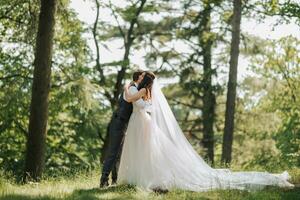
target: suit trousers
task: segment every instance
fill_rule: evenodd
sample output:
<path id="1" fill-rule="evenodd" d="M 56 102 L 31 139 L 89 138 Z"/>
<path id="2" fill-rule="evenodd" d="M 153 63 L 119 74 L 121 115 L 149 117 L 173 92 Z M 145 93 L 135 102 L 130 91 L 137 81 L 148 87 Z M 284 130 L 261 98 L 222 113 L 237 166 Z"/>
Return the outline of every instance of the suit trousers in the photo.
<path id="1" fill-rule="evenodd" d="M 100 179 L 108 179 L 108 176 L 112 170 L 115 166 L 117 161 L 120 157 L 122 149 L 122 145 L 124 136 L 127 128 L 128 121 L 123 119 L 116 114 L 115 113 L 110 124 L 108 133 L 109 135 L 109 144 L 107 154 L 105 158 L 103 167 L 102 172 L 102 178 Z M 117 174 L 114 174 L 115 178 L 113 179 L 116 179 Z"/>

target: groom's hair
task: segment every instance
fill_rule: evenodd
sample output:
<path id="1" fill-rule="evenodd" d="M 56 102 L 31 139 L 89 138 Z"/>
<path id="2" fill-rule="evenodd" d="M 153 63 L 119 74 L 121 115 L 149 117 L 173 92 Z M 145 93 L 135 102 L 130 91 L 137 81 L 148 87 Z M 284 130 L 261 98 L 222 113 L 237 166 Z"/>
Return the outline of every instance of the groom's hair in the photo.
<path id="1" fill-rule="evenodd" d="M 138 90 L 139 90 L 143 88 L 144 88 L 148 89 L 147 88 L 151 90 L 152 85 L 155 78 L 155 76 L 153 72 L 146 71 L 145 74 L 145 75 L 143 79 L 140 84 L 139 83 Z"/>
<path id="2" fill-rule="evenodd" d="M 134 72 L 132 76 L 133 81 L 137 81 L 139 78 L 139 76 L 145 71 L 139 70 L 138 70 Z"/>

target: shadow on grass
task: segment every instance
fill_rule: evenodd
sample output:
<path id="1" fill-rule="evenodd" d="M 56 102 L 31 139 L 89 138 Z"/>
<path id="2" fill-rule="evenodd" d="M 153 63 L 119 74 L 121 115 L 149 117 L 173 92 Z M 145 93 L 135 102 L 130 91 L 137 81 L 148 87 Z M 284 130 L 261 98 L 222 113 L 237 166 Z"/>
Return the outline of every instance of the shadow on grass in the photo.
<path id="1" fill-rule="evenodd" d="M 30 196 L 26 195 L 14 194 L 7 194 L 9 195 L 0 196 L 0 200 L 57 200 L 57 198 L 50 197 L 46 196 Z"/>
<path id="2" fill-rule="evenodd" d="M 258 191 L 253 191 L 251 192 L 247 191 L 233 190 L 225 191 L 227 190 L 221 191 L 220 190 L 219 198 L 226 200 L 236 199 L 237 200 L 272 200 L 276 199 L 289 200 L 293 200 L 300 199 L 300 188 L 286 189 L 274 187 L 268 187 L 268 188 Z"/>
<path id="3" fill-rule="evenodd" d="M 287 192 L 282 192 L 280 193 L 281 199 L 292 199 L 290 200 L 294 199 L 292 200 L 296 199 L 300 199 L 300 187 L 296 187 L 298 188 L 295 188 L 291 190 L 285 191 Z"/>
<path id="4" fill-rule="evenodd" d="M 77 199 L 84 200 L 86 199 L 91 200 L 105 199 L 116 200 L 121 200 L 134 199 L 134 196 L 136 191 L 135 187 L 134 187 L 127 185 L 123 185 L 119 186 L 111 186 L 107 188 L 101 189 L 100 188 L 84 189 L 74 190 L 74 191 L 70 196 L 65 199 L 70 200 Z"/>
<path id="5" fill-rule="evenodd" d="M 182 191 L 173 191 L 166 194 L 159 194 L 151 193 L 151 199 L 169 199 L 167 200 L 176 199 L 211 199 L 223 199 L 230 200 L 228 199 L 248 200 L 265 199 L 263 200 L 280 199 L 289 200 L 300 199 L 300 188 L 296 188 L 288 190 L 275 188 L 270 188 L 260 191 L 250 192 L 235 190 L 227 190 L 211 191 L 207 193 L 202 193 Z M 94 188 L 88 189 L 79 189 L 75 190 L 70 194 L 66 194 L 61 197 L 57 197 L 44 195 L 38 196 L 34 196 L 18 194 L 8 194 L 3 196 L 2 197 L 0 193 L 0 200 L 97 200 L 101 199 L 118 200 L 139 199 L 143 198 L 137 194 L 136 188 L 131 186 L 125 185 L 119 186 L 112 186 L 105 189 Z"/>
<path id="6" fill-rule="evenodd" d="M 134 187 L 127 185 L 123 185 L 119 186 L 111 186 L 107 188 L 102 189 L 98 188 L 86 189 L 81 189 L 75 190 L 70 194 L 66 194 L 62 196 L 64 197 L 55 197 L 51 195 L 39 195 L 33 196 L 33 195 L 11 194 L 1 194 L 0 192 L 0 200 L 74 200 L 95 200 L 104 199 L 117 200 L 134 199 L 135 193 L 136 191 Z"/>

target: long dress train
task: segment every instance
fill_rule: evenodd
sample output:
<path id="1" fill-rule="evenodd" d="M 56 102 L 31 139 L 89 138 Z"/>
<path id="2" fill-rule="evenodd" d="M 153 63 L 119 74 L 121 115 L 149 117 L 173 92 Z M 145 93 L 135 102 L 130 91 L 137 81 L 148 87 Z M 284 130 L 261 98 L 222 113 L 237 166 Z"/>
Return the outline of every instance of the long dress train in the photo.
<path id="1" fill-rule="evenodd" d="M 124 143 L 120 164 L 118 182 L 120 184 L 124 183 L 136 185 L 144 189 L 149 190 L 156 188 L 167 189 L 181 189 L 195 191 L 205 191 L 213 189 L 253 189 L 262 188 L 268 185 L 283 187 L 293 187 L 293 185 L 287 181 L 289 177 L 287 171 L 280 174 L 273 174 L 266 172 L 233 172 L 228 169 L 213 169 L 200 157 L 187 140 L 181 130 L 157 82 L 155 80 L 152 89 L 152 107 L 140 107 L 133 102 L 133 112 L 129 121 Z M 149 109 L 152 111 L 149 115 Z"/>

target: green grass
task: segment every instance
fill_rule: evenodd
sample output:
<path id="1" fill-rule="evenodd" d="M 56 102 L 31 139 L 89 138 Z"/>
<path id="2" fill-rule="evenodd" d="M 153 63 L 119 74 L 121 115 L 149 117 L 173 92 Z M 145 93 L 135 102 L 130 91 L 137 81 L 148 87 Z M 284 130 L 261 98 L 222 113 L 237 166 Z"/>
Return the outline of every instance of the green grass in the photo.
<path id="1" fill-rule="evenodd" d="M 24 185 L 18 184 L 0 177 L 0 200 L 35 200 L 39 199 L 44 200 L 86 200 L 109 199 L 114 200 L 121 199 L 119 200 L 132 199 L 163 199 L 172 200 L 193 199 L 197 200 L 206 199 L 213 200 L 217 199 L 232 200 L 238 199 L 253 200 L 261 199 L 266 200 L 288 199 L 295 200 L 300 199 L 300 188 L 296 188 L 288 190 L 273 187 L 258 191 L 253 192 L 234 190 L 216 190 L 208 192 L 193 192 L 177 190 L 169 192 L 165 194 L 159 194 L 152 192 L 146 192 L 134 187 L 126 185 L 116 186 L 112 186 L 106 189 L 98 189 L 99 173 L 94 172 L 89 174 L 76 174 L 73 178 L 68 177 L 50 178 L 39 183 L 31 183 Z M 292 180 L 295 184 L 300 183 L 300 169 L 289 171 L 292 176 Z"/>

